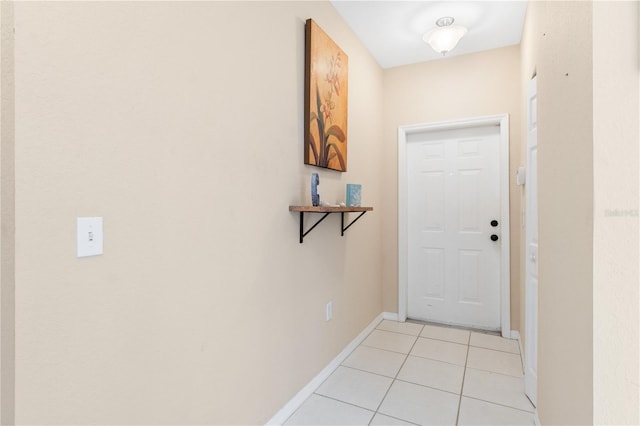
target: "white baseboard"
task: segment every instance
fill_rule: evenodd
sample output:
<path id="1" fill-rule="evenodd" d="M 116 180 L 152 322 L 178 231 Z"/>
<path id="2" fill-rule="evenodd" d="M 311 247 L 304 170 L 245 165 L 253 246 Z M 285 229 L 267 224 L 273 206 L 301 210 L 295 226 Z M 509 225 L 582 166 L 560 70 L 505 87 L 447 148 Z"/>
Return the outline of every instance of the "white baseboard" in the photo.
<path id="1" fill-rule="evenodd" d="M 398 321 L 398 313 L 384 312 L 382 314 L 382 318 L 385 320 Z"/>
<path id="2" fill-rule="evenodd" d="M 340 365 L 366 338 L 385 317 L 385 313 L 381 313 L 353 340 L 348 344 L 342 352 L 338 355 L 315 377 L 303 388 L 282 408 L 265 424 L 269 426 L 274 425 L 282 425 L 304 402 Z"/>
<path id="3" fill-rule="evenodd" d="M 537 426 L 541 426 L 541 423 L 538 415 L 537 408 L 534 413 L 534 425 Z"/>

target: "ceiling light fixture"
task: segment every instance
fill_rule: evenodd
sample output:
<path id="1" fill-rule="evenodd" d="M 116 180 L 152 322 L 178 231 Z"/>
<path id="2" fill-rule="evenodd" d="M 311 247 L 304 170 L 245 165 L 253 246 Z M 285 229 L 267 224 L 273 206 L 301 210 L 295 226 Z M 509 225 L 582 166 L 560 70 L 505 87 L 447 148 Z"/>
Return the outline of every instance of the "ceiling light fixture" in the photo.
<path id="1" fill-rule="evenodd" d="M 467 33 L 467 29 L 465 27 L 458 25 L 453 25 L 454 19 L 453 17 L 441 17 L 436 22 L 437 27 L 431 30 L 423 35 L 423 40 L 431 46 L 436 52 L 440 53 L 444 56 L 447 52 L 451 51 L 458 43 L 461 38 Z"/>

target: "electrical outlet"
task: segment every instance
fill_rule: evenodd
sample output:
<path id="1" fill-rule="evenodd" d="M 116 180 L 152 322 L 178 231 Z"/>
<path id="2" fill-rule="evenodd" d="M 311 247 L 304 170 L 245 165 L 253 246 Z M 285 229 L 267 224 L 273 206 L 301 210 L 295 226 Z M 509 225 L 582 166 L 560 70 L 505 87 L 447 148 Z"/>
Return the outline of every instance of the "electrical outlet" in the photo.
<path id="1" fill-rule="evenodd" d="M 333 302 L 331 301 L 326 304 L 326 321 L 330 321 L 332 319 L 333 313 Z"/>

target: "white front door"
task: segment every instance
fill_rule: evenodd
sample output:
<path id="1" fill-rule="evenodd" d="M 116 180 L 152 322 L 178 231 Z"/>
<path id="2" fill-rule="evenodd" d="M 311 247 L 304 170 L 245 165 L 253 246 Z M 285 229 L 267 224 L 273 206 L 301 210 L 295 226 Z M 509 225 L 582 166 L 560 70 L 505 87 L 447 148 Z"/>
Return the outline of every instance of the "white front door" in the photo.
<path id="1" fill-rule="evenodd" d="M 538 297 L 538 268 L 537 264 L 538 252 L 537 176 L 537 85 L 535 76 L 529 83 L 527 122 L 527 157 L 525 187 L 525 199 L 526 203 L 525 216 L 525 339 L 525 392 L 533 404 L 537 405 L 537 341 L 538 335 L 537 331 Z"/>
<path id="2" fill-rule="evenodd" d="M 478 127 L 410 134 L 407 139 L 407 232 L 408 254 L 407 258 L 408 304 L 408 318 L 494 330 L 501 330 L 501 242 L 500 157 L 500 128 L 497 124 Z"/>

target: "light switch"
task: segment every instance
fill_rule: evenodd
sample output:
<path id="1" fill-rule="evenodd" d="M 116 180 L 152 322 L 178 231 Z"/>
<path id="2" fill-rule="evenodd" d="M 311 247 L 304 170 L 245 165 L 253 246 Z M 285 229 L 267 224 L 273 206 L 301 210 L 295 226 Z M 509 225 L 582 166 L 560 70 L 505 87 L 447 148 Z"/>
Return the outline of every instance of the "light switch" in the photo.
<path id="1" fill-rule="evenodd" d="M 77 257 L 83 257 L 94 256 L 103 254 L 103 217 L 77 217 Z"/>
<path id="2" fill-rule="evenodd" d="M 526 182 L 526 171 L 524 167 L 520 167 L 517 169 L 516 176 L 516 181 L 517 185 L 524 185 Z"/>

